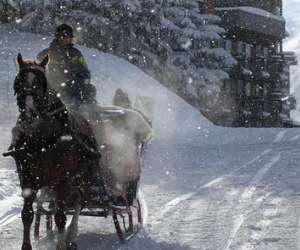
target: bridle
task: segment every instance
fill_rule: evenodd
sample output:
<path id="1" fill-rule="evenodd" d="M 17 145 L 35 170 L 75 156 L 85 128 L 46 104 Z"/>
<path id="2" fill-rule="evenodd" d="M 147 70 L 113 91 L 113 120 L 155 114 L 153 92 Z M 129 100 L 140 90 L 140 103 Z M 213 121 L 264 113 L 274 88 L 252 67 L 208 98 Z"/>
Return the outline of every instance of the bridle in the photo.
<path id="1" fill-rule="evenodd" d="M 24 114 L 26 110 L 26 98 L 29 96 L 34 96 L 33 92 L 32 83 L 28 84 L 27 80 L 22 78 L 23 75 L 24 77 L 27 73 L 31 72 L 38 78 L 41 85 L 44 89 L 44 93 L 46 91 L 47 87 L 47 82 L 45 74 L 45 69 L 42 67 L 38 65 L 34 64 L 25 64 L 25 65 L 21 67 L 19 72 L 16 78 L 14 87 L 15 93 L 14 93 L 17 97 L 17 103 L 19 107 L 19 111 Z"/>
<path id="2" fill-rule="evenodd" d="M 42 67 L 38 65 L 34 64 L 29 64 L 24 66 L 20 69 L 20 70 L 17 77 L 20 83 L 21 81 L 20 76 L 25 73 L 33 71 L 33 72 L 35 71 L 41 73 L 40 75 L 41 75 L 45 78 L 41 81 L 47 82 L 45 74 L 45 69 Z M 23 86 L 20 94 L 23 95 L 32 95 L 32 87 L 28 88 L 25 87 L 27 86 Z M 15 95 L 18 94 L 18 90 L 15 89 Z M 47 87 L 46 85 L 45 90 Z"/>

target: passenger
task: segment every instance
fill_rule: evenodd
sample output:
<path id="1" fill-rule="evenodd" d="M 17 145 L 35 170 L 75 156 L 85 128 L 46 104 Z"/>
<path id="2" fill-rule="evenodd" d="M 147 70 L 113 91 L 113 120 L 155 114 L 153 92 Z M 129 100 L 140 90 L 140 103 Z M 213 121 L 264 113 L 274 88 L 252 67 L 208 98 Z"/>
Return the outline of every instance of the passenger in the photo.
<path id="1" fill-rule="evenodd" d="M 96 96 L 97 94 L 97 90 L 95 86 L 95 85 L 89 83 L 85 85 L 82 91 L 82 104 L 97 104 Z"/>
<path id="2" fill-rule="evenodd" d="M 149 124 L 152 128 L 152 122 L 144 113 L 139 110 L 134 108 L 127 92 L 126 92 L 120 88 L 118 88 L 115 92 L 113 99 L 113 105 L 116 106 L 122 107 L 127 109 L 131 109 L 136 111 L 140 113 L 143 117 Z"/>
<path id="3" fill-rule="evenodd" d="M 38 61 L 42 61 L 48 54 L 49 58 L 49 62 L 46 70 L 47 78 L 51 88 L 57 91 L 60 96 L 67 106 L 80 104 L 82 100 L 82 91 L 85 85 L 90 83 L 91 75 L 85 60 L 82 54 L 73 44 L 73 31 L 72 27 L 66 24 L 62 24 L 57 27 L 54 38 L 49 47 L 39 53 L 37 57 Z"/>
<path id="4" fill-rule="evenodd" d="M 120 88 L 118 88 L 115 92 L 115 94 L 113 98 L 113 105 L 116 106 L 122 107 L 128 109 L 132 109 L 132 104 L 127 93 Z"/>

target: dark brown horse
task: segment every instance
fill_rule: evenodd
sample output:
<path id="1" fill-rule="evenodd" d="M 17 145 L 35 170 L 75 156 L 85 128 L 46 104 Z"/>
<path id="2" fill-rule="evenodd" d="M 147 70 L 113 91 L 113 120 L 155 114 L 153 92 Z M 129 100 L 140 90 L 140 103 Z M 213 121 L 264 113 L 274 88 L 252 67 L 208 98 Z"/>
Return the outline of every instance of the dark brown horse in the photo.
<path id="1" fill-rule="evenodd" d="M 71 195 L 71 187 L 76 186 L 80 190 L 79 194 L 91 185 L 95 178 L 90 176 L 98 176 L 99 155 L 93 133 L 87 121 L 78 114 L 67 110 L 65 106 L 60 100 L 56 93 L 48 89 L 45 73 L 45 67 L 49 59 L 47 57 L 39 64 L 32 61 L 24 61 L 20 53 L 18 57 L 19 71 L 15 79 L 14 88 L 20 114 L 16 125 L 13 130 L 13 138 L 8 154 L 14 157 L 18 170 L 24 203 L 22 214 L 22 220 L 24 228 L 22 250 L 28 250 L 32 249 L 30 238 L 30 229 L 34 217 L 33 204 L 37 192 L 43 187 L 50 187 L 55 196 L 56 209 L 55 220 L 58 230 L 58 242 L 57 249 L 77 249 L 74 240 L 77 230 L 78 217 L 81 209 L 82 195 L 77 195 L 71 202 L 75 212 L 70 226 L 65 235 L 66 214 L 66 204 L 71 203 L 68 199 Z"/>

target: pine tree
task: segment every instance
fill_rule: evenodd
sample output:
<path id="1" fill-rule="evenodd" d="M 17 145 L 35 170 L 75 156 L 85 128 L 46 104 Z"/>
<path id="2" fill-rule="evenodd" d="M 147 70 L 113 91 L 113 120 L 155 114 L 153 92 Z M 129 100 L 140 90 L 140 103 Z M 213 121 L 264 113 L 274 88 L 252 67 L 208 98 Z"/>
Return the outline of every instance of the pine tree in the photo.
<path id="1" fill-rule="evenodd" d="M 31 2 L 39 8 L 27 8 L 27 13 L 18 26 L 21 30 L 52 34 L 58 24 L 65 22 L 76 28 L 80 43 L 92 47 L 121 56 L 139 67 L 147 73 L 155 78 L 168 88 L 207 115 L 213 117 L 213 111 L 220 112 L 221 105 L 218 97 L 222 83 L 228 77 L 227 70 L 231 68 L 235 62 L 231 55 L 222 48 L 223 41 L 222 36 L 224 30 L 218 26 L 219 18 L 213 15 L 200 14 L 197 0 L 101 0 L 81 1 L 77 0 L 65 1 L 48 0 Z"/>

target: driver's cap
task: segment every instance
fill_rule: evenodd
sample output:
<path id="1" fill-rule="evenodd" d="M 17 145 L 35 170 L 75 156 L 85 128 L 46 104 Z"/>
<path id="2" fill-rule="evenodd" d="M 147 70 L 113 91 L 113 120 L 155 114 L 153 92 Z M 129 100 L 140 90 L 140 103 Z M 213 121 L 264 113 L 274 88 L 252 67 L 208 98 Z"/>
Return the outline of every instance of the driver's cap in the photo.
<path id="1" fill-rule="evenodd" d="M 62 24 L 60 25 L 56 28 L 55 35 L 56 38 L 62 38 L 60 37 L 66 38 L 64 37 L 73 38 L 73 28 L 70 26 L 66 24 Z"/>

